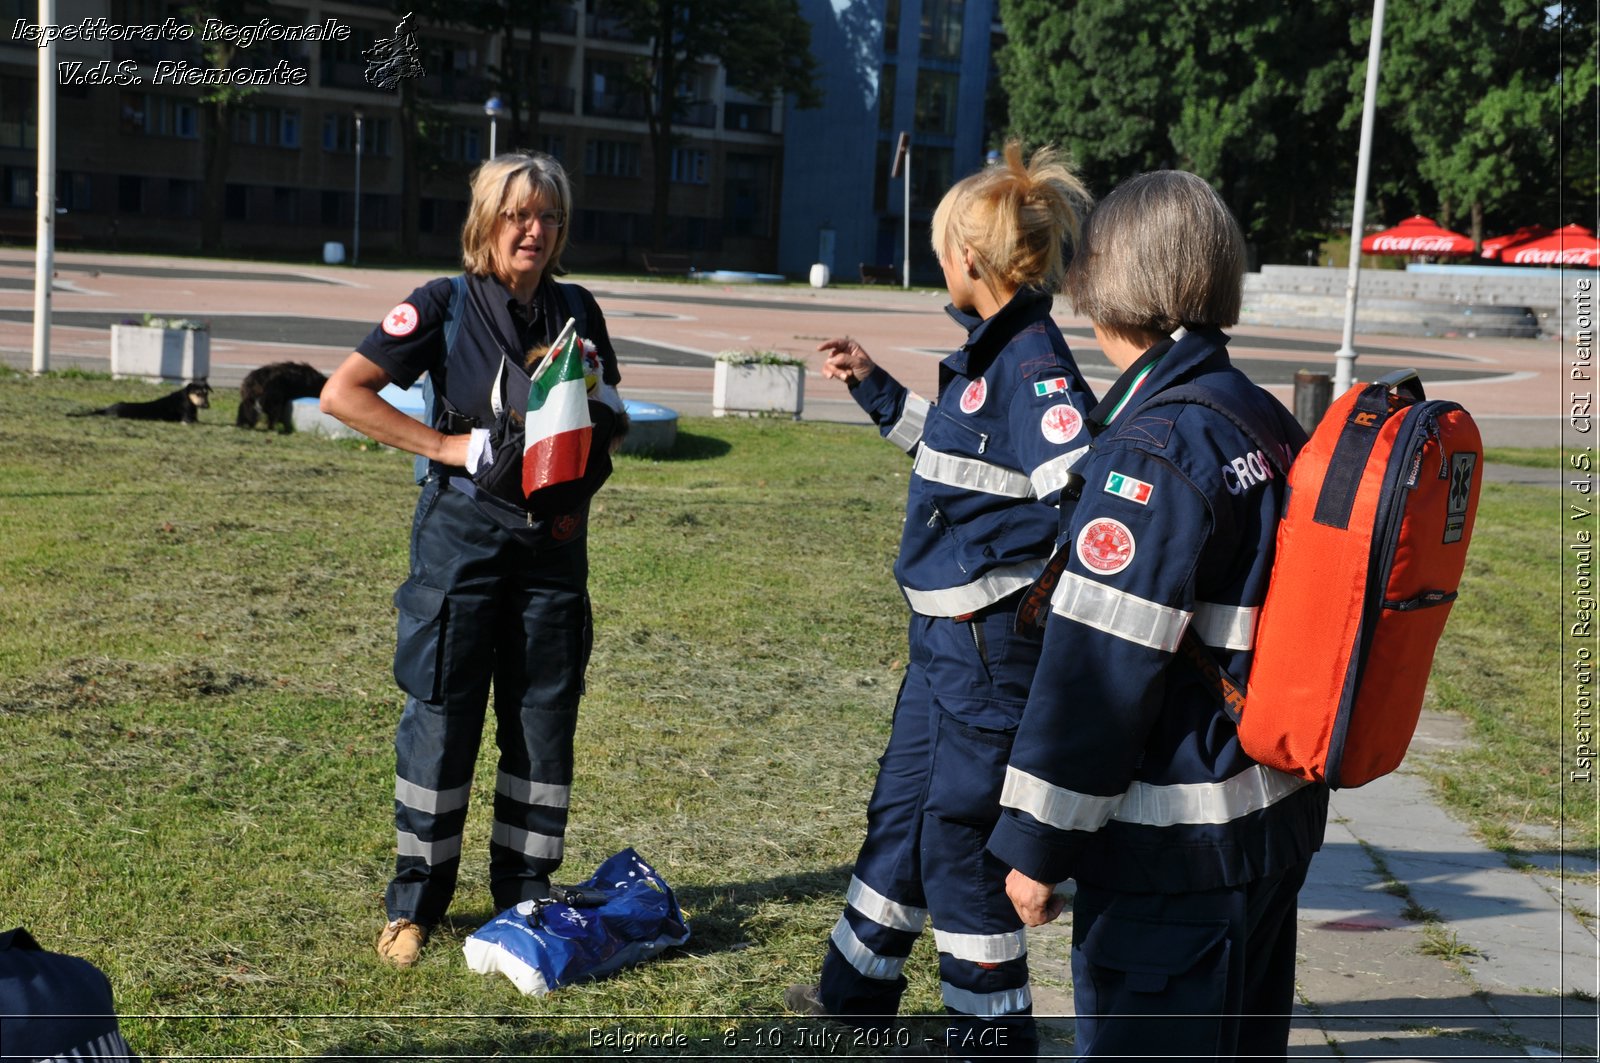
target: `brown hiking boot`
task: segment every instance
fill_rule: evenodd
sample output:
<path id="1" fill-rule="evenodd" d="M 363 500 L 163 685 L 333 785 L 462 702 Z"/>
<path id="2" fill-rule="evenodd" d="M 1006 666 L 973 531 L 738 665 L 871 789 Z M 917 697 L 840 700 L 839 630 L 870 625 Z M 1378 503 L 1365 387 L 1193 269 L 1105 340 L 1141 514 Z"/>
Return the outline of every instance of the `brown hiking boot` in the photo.
<path id="1" fill-rule="evenodd" d="M 413 966 L 417 961 L 426 936 L 424 929 L 412 921 L 402 918 L 389 921 L 378 937 L 376 946 L 379 956 L 389 964 L 402 968 Z"/>

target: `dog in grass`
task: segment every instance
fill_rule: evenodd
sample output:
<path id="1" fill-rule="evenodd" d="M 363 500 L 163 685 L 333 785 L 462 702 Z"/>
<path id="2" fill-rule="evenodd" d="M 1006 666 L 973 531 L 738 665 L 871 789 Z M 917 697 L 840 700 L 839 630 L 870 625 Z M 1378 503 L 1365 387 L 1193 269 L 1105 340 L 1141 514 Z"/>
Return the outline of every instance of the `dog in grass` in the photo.
<path id="1" fill-rule="evenodd" d="M 193 381 L 158 399 L 142 402 L 117 402 L 103 408 L 72 414 L 68 416 L 108 416 L 128 419 L 168 421 L 189 424 L 196 423 L 199 409 L 208 408 L 211 389 L 205 378 Z"/>
<path id="2" fill-rule="evenodd" d="M 294 399 L 319 396 L 327 377 L 313 367 L 303 362 L 278 362 L 259 367 L 245 377 L 240 388 L 240 403 L 236 420 L 236 427 L 254 429 L 265 418 L 267 428 L 286 430 L 292 427 L 291 409 Z"/>

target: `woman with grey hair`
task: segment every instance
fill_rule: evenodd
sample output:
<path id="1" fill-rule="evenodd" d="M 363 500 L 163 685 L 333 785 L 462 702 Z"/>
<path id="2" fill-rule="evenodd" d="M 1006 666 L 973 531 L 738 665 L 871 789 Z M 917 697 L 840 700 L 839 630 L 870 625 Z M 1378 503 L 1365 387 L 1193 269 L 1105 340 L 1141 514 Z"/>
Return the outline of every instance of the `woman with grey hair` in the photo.
<path id="1" fill-rule="evenodd" d="M 1079 1058 L 1271 1058 L 1285 1055 L 1293 989 L 1297 894 L 1324 833 L 1328 790 L 1266 767 L 1244 754 L 1216 682 L 1219 668 L 1243 688 L 1249 670 L 1255 616 L 1265 594 L 1287 484 L 1279 471 L 1306 440 L 1289 411 L 1230 364 L 1223 327 L 1234 324 L 1240 308 L 1244 250 L 1239 228 L 1216 192 L 1194 174 L 1166 170 L 1133 178 L 1110 193 L 1090 216 L 1065 289 L 1121 376 L 1088 417 L 1095 441 L 1081 466 L 1077 503 L 1068 506 L 1044 628 L 1044 647 L 1007 767 L 1000 818 L 987 847 L 1011 868 L 1005 888 L 1023 922 L 1040 926 L 1063 910 L 1054 884 L 1074 878 L 1072 966 Z"/>
<path id="2" fill-rule="evenodd" d="M 395 815 L 398 856 L 386 897 L 388 920 L 376 944 L 380 957 L 398 967 L 414 965 L 430 929 L 444 917 L 456 885 L 467 806 L 492 680 L 498 761 L 490 851 L 490 888 L 496 910 L 547 896 L 550 876 L 561 863 L 573 769 L 573 738 L 591 639 L 585 532 L 589 496 L 610 470 L 607 442 L 621 425 L 617 363 L 600 309 L 588 290 L 554 280 L 567 239 L 572 199 L 566 175 L 553 157 L 515 152 L 486 161 L 472 177 L 472 200 L 462 234 L 464 274 L 431 281 L 394 307 L 327 381 L 321 408 L 374 440 L 417 454 L 421 493 L 412 525 L 410 575 L 394 596 L 399 614 L 394 676 L 407 697 L 396 735 Z M 525 408 L 530 357 L 554 341 L 569 318 L 592 348 L 590 394 L 614 399 L 588 403 L 595 426 L 584 479 L 538 498 L 520 495 L 520 475 L 500 475 L 521 449 L 505 444 L 506 410 Z M 406 389 L 426 373 L 433 398 L 426 422 L 414 420 L 378 395 L 389 382 Z"/>

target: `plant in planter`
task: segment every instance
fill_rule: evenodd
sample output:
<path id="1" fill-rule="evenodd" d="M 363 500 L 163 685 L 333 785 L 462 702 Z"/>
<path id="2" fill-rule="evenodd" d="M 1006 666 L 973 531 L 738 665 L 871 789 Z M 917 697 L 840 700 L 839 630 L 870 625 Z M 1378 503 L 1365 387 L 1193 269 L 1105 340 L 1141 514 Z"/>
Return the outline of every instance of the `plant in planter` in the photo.
<path id="1" fill-rule="evenodd" d="M 155 316 L 147 313 L 137 320 L 129 320 L 111 326 L 111 371 L 114 378 L 135 377 L 155 381 L 186 381 L 204 378 L 209 374 L 209 324 L 195 319 Z"/>
<path id="2" fill-rule="evenodd" d="M 725 351 L 716 356 L 714 380 L 713 411 L 715 416 L 787 415 L 797 419 L 803 407 L 805 364 L 803 360 L 768 350 L 755 351 Z"/>

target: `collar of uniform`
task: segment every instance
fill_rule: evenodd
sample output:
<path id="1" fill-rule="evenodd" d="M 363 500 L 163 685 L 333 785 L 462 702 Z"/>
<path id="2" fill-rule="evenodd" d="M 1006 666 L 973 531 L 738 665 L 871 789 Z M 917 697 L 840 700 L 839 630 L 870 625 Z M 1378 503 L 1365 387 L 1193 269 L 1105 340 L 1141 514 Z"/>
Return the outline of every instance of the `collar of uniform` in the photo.
<path id="1" fill-rule="evenodd" d="M 1148 349 L 1123 373 L 1089 414 L 1091 423 L 1103 428 L 1115 418 L 1124 419 L 1147 398 L 1163 390 L 1176 381 L 1214 367 L 1208 364 L 1217 360 L 1227 365 L 1226 346 L 1229 337 L 1216 328 L 1198 328 L 1184 332 L 1180 339 L 1163 339 Z M 1141 397 L 1134 401 L 1135 390 Z"/>
<path id="2" fill-rule="evenodd" d="M 42 951 L 41 947 L 28 931 L 22 927 L 18 927 L 0 934 L 0 952 L 15 948 L 37 951 Z"/>
<path id="3" fill-rule="evenodd" d="M 944 359 L 943 364 L 956 373 L 969 378 L 981 375 L 998 352 L 1023 328 L 1049 315 L 1052 303 L 1051 294 L 1033 287 L 1023 287 L 1003 306 L 987 319 L 959 309 L 952 304 L 946 306 L 946 312 L 968 332 L 968 339 L 963 346 Z"/>

